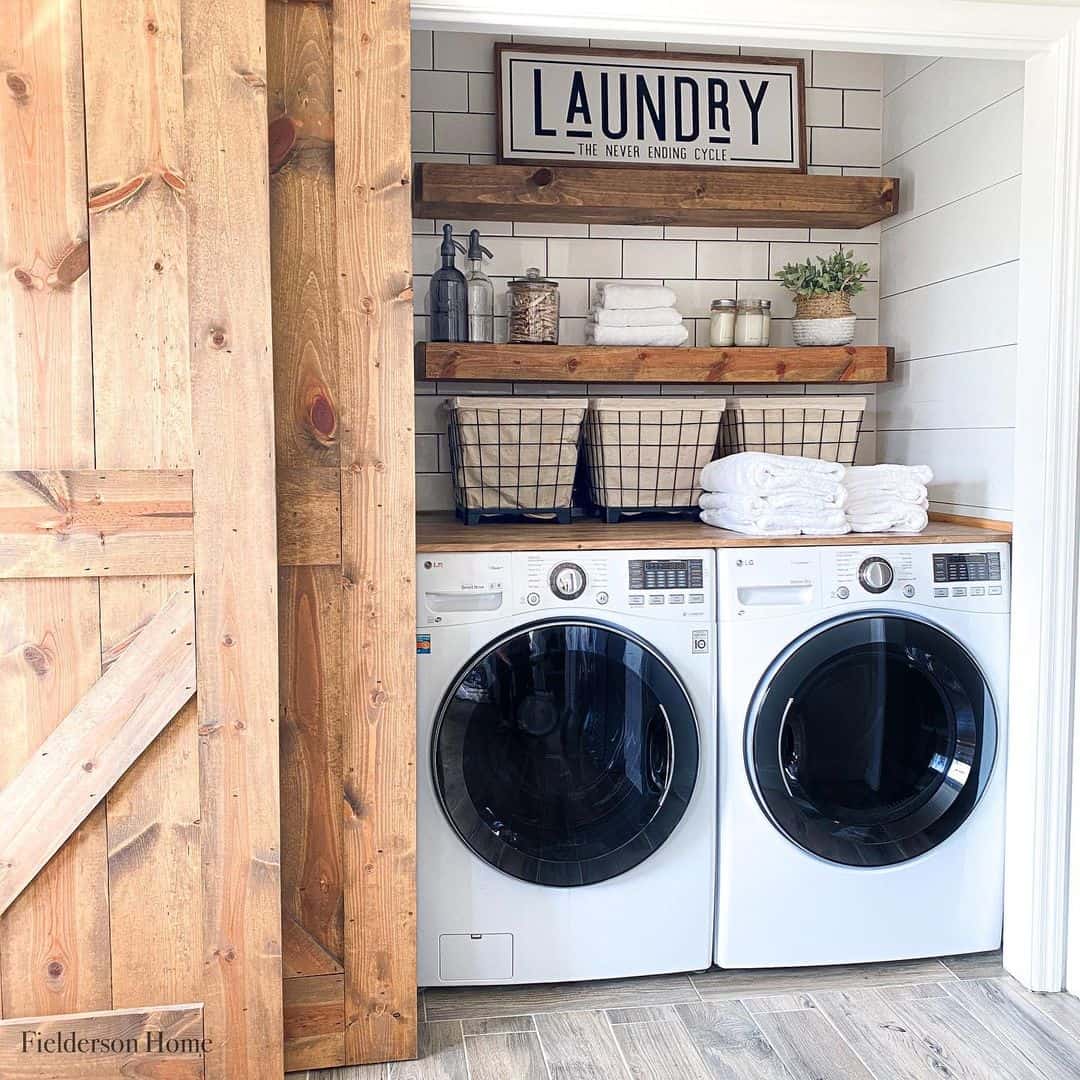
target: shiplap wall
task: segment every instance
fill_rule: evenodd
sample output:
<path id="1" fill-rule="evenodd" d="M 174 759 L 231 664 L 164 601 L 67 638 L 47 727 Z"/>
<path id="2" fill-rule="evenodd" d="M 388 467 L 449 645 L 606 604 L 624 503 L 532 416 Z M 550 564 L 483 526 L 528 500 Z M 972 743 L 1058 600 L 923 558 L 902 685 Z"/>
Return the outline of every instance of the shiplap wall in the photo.
<path id="1" fill-rule="evenodd" d="M 504 341 L 506 281 L 534 265 L 561 282 L 561 342 L 582 343 L 586 315 L 598 284 L 611 278 L 663 282 L 674 290 L 691 334 L 689 344 L 708 345 L 708 306 L 713 297 L 765 297 L 774 301 L 772 344 L 791 344 L 792 304 L 788 292 L 771 278 L 784 263 L 839 250 L 852 250 L 871 265 L 870 283 L 856 301 L 859 344 L 877 344 L 879 226 L 853 231 L 794 229 L 724 229 L 495 222 L 453 222 L 463 241 L 470 227 L 479 227 L 494 257 L 485 267 L 496 288 L 496 337 Z M 413 31 L 413 158 L 417 161 L 491 162 L 495 153 L 493 45 L 498 38 L 469 33 Z M 727 47 L 694 48 L 670 43 L 659 50 L 804 56 L 806 66 L 810 172 L 856 175 L 881 173 L 882 59 L 872 55 Z M 452 507 L 445 419 L 438 405 L 448 395 L 458 393 L 656 394 L 653 386 L 420 383 L 417 388 L 417 502 L 422 511 Z M 443 222 L 415 221 L 414 254 L 417 341 L 428 339 L 428 290 L 431 272 L 439 263 L 437 233 Z M 872 461 L 875 442 L 874 388 L 846 386 L 837 390 L 869 397 L 859 460 Z M 707 391 L 722 394 L 764 392 L 764 387 L 715 386 Z M 670 385 L 661 391 L 685 396 L 704 392 L 705 388 Z M 805 393 L 805 386 L 776 387 L 770 392 Z M 625 47 L 625 42 L 593 41 L 593 45 Z M 814 386 L 812 393 L 829 393 L 835 388 Z"/>
<path id="2" fill-rule="evenodd" d="M 935 470 L 931 507 L 943 512 L 1011 519 L 1013 483 L 1013 439 L 1016 362 L 1023 66 L 1017 63 L 893 56 L 884 63 L 883 171 L 901 178 L 901 212 L 885 224 L 881 240 L 881 338 L 896 347 L 896 379 L 877 394 L 878 460 L 929 464 Z"/>

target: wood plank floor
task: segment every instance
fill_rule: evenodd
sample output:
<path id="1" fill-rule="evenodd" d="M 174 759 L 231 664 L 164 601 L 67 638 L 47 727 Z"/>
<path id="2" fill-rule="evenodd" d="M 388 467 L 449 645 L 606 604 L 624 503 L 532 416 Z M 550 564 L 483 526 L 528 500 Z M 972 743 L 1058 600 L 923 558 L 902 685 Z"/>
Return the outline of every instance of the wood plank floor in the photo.
<path id="1" fill-rule="evenodd" d="M 703 973 L 575 984 L 427 990 L 421 996 L 420 1056 L 417 1061 L 293 1074 L 289 1080 L 943 1080 L 1080 1080 L 1080 1000 L 1069 995 L 1033 995 L 1004 973 L 998 953 L 942 959 L 828 968 L 752 972 L 711 970 Z"/>

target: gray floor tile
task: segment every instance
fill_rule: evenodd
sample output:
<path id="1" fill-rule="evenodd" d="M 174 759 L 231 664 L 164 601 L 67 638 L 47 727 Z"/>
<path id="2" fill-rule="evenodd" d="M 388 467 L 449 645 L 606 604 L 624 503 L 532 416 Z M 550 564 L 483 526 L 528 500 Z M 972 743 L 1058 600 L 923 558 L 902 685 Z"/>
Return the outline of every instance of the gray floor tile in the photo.
<path id="1" fill-rule="evenodd" d="M 1002 953 L 1000 949 L 994 951 L 960 956 L 951 956 L 942 958 L 942 962 L 959 978 L 966 979 L 991 978 L 1002 977 L 1007 973 L 1002 965 Z"/>
<path id="2" fill-rule="evenodd" d="M 418 1055 L 417 1060 L 391 1063 L 389 1067 L 389 1080 L 468 1080 L 461 1023 L 457 1021 L 434 1023 L 426 1022 L 418 1025 Z"/>
<path id="3" fill-rule="evenodd" d="M 709 1004 L 678 1006 L 677 1012 L 713 1080 L 787 1080 L 787 1071 L 755 1021 L 738 1001 Z"/>
<path id="4" fill-rule="evenodd" d="M 633 1080 L 712 1080 L 687 1031 L 680 1021 L 617 1025 L 613 1030 Z"/>
<path id="5" fill-rule="evenodd" d="M 996 1032 L 1010 1043 L 1048 1080 L 1075 1080 L 1080 1073 L 1080 1040 L 1071 1035 L 1026 996 L 1027 992 L 1008 977 L 1003 979 L 983 980 L 961 980 L 948 984 L 949 991 L 986 1027 Z"/>
<path id="6" fill-rule="evenodd" d="M 462 1021 L 463 1032 L 467 1036 L 528 1031 L 535 1030 L 535 1023 L 532 1015 L 523 1015 L 481 1019 L 467 1020 Z"/>
<path id="7" fill-rule="evenodd" d="M 872 1075 L 839 1034 L 818 1010 L 761 1014 L 755 1018 L 764 1035 L 795 1080 L 873 1080 Z"/>
<path id="8" fill-rule="evenodd" d="M 1025 996 L 1073 1036 L 1080 1038 L 1080 999 L 1068 993 L 1033 993 L 1024 991 Z"/>
<path id="9" fill-rule="evenodd" d="M 520 1032 L 469 1037 L 466 1041 L 466 1051 L 470 1077 L 475 1080 L 549 1080 L 549 1074 L 545 1064 L 540 1045 L 535 1032 Z"/>
<path id="10" fill-rule="evenodd" d="M 607 1010 L 608 1021 L 613 1025 L 617 1024 L 674 1021 L 679 1019 L 674 1006 L 667 1005 L 663 1006 L 611 1009 Z"/>
<path id="11" fill-rule="evenodd" d="M 537 1030 L 546 1063 L 553 1080 L 627 1080 L 628 1075 L 609 1023 L 603 1012 L 561 1012 L 536 1015 Z"/>
<path id="12" fill-rule="evenodd" d="M 883 986 L 875 988 L 880 995 L 887 1000 L 900 1000 L 924 998 L 934 998 L 949 997 L 948 992 L 943 982 L 928 982 L 926 983 L 903 984 L 895 986 Z"/>
<path id="13" fill-rule="evenodd" d="M 428 1020 L 467 1019 L 559 1011 L 584 1010 L 675 1004 L 698 1000 L 694 989 L 686 975 L 676 975 L 592 982 L 473 988 L 432 988 L 425 991 Z"/>
<path id="14" fill-rule="evenodd" d="M 938 960 L 910 960 L 887 963 L 826 967 L 744 970 L 730 970 L 716 969 L 691 976 L 694 985 L 704 1001 L 834 989 L 863 988 L 933 981 L 950 978 L 950 973 Z"/>
<path id="15" fill-rule="evenodd" d="M 740 999 L 752 1016 L 761 1013 L 795 1011 L 803 1009 L 811 1009 L 816 1007 L 811 995 L 806 992 L 802 992 Z"/>

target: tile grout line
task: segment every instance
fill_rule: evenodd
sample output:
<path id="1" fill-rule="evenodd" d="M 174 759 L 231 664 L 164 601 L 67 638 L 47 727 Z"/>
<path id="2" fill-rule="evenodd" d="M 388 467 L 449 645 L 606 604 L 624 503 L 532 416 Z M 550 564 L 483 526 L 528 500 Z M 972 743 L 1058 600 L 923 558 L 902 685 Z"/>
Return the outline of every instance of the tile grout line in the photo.
<path id="1" fill-rule="evenodd" d="M 866 1060 L 856 1047 L 845 1035 L 826 1010 L 822 1009 L 817 993 L 812 992 L 808 995 L 815 1005 L 815 1011 L 821 1014 L 826 1023 L 833 1028 L 843 1043 L 850 1049 L 853 1054 L 862 1064 L 871 1078 L 875 1080 L 894 1080 L 888 1073 L 879 1074 L 875 1071 L 870 1062 Z M 877 989 L 872 986 L 867 989 Z"/>
<path id="2" fill-rule="evenodd" d="M 627 1077 L 633 1080 L 633 1073 L 626 1058 L 621 1044 L 615 1032 L 615 1026 L 612 1022 L 608 1011 L 604 1009 L 603 1014 L 606 1021 L 619 1058 L 620 1063 Z"/>
<path id="3" fill-rule="evenodd" d="M 554 1075 L 544 1047 L 536 1014 L 529 1014 L 532 1020 L 535 1035 L 540 1051 L 542 1060 L 549 1079 L 553 1080 Z"/>
<path id="4" fill-rule="evenodd" d="M 471 1067 L 469 1061 L 468 1050 L 464 1030 L 464 1022 L 460 1020 L 458 1022 L 462 1038 L 462 1052 L 464 1060 L 466 1073 L 466 1080 L 472 1080 Z"/>

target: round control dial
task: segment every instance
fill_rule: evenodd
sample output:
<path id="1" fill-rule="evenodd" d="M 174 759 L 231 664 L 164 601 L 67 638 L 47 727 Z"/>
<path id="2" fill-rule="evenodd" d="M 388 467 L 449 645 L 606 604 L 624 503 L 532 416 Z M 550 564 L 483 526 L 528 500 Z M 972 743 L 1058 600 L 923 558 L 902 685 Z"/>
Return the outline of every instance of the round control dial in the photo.
<path id="1" fill-rule="evenodd" d="M 566 562 L 558 565 L 552 570 L 549 581 L 553 594 L 560 599 L 569 601 L 578 598 L 584 593 L 587 583 L 587 578 L 584 569 L 575 563 Z"/>
<path id="2" fill-rule="evenodd" d="M 892 584 L 894 579 L 893 567 L 883 558 L 874 556 L 866 559 L 861 564 L 858 571 L 859 584 L 868 592 L 878 594 L 886 592 Z"/>

